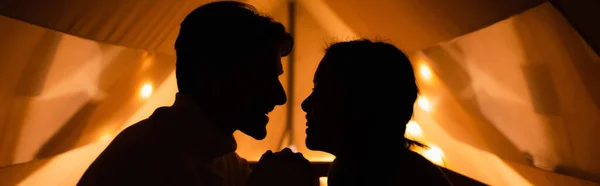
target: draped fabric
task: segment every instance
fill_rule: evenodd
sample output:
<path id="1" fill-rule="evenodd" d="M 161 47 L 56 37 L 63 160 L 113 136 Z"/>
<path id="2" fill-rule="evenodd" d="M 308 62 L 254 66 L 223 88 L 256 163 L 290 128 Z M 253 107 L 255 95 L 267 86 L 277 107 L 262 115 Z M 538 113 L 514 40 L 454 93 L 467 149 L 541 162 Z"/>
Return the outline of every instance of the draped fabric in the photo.
<path id="1" fill-rule="evenodd" d="M 144 100 L 138 98 L 138 89 L 147 83 L 155 86 L 160 85 L 175 68 L 174 57 L 160 53 L 149 53 L 145 51 L 91 41 L 24 23 L 4 17 L 0 17 L 3 35 L 0 35 L 0 101 L 2 106 L 0 110 L 0 166 L 27 162 L 35 159 L 46 158 L 87 144 L 100 138 L 104 135 L 118 132 L 123 122 L 143 104 Z"/>
<path id="2" fill-rule="evenodd" d="M 68 0 L 0 0 L 0 14 L 54 30 L 89 39 L 133 48 L 171 53 L 180 22 L 190 11 L 210 0 L 180 0 L 176 1 L 162 0 Z M 299 0 L 299 3 L 325 3 L 361 36 L 380 37 L 393 40 L 401 49 L 413 51 L 474 31 L 526 10 L 543 2 L 542 0 L 509 0 L 505 1 L 483 0 L 461 0 L 445 1 L 435 0 L 413 1 L 405 0 L 401 1 L 387 0 L 370 1 L 350 0 Z M 286 1 L 266 0 L 245 0 L 266 12 L 270 12 L 273 7 L 277 7 Z"/>
<path id="3" fill-rule="evenodd" d="M 597 185 L 600 181 L 600 148 L 595 142 L 600 132 L 600 90 L 599 81 L 600 58 L 582 36 L 552 4 L 539 0 L 424 0 L 420 1 L 400 0 L 297 0 L 295 19 L 295 69 L 288 69 L 288 57 L 283 60 L 285 70 L 294 70 L 294 77 L 281 76 L 282 84 L 288 89 L 288 81 L 294 81 L 294 96 L 287 99 L 296 106 L 291 115 L 286 115 L 286 106 L 278 107 L 270 115 L 269 134 L 264 141 L 256 141 L 240 133 L 235 134 L 238 144 L 238 154 L 250 160 L 257 160 L 265 150 L 278 150 L 286 120 L 291 117 L 293 124 L 293 145 L 312 161 L 331 161 L 332 155 L 308 150 L 304 145 L 305 114 L 298 106 L 311 91 L 314 71 L 323 54 L 323 49 L 331 42 L 362 37 L 391 42 L 411 56 L 424 102 L 416 103 L 414 121 L 423 129 L 419 141 L 441 148 L 444 153 L 444 167 L 491 185 Z M 185 15 L 208 0 L 103 0 L 0 0 L 0 96 L 0 115 L 0 168 L 0 183 L 32 185 L 51 183 L 55 185 L 72 185 L 109 139 L 120 130 L 150 115 L 155 108 L 171 104 L 177 89 L 175 81 L 173 44 L 178 32 L 178 25 Z M 284 0 L 247 0 L 252 4 L 289 28 L 289 8 Z M 151 84 L 151 98 L 139 96 L 146 84 Z M 430 69 L 429 76 L 421 73 L 424 66 Z"/>
<path id="4" fill-rule="evenodd" d="M 596 140 L 600 127 L 600 105 L 597 101 L 600 96 L 594 92 L 600 88 L 597 82 L 600 77 L 593 69 L 600 69 L 600 58 L 594 51 L 551 4 L 543 4 L 531 10 L 483 29 L 427 49 L 423 50 L 425 64 L 430 64 L 439 79 L 432 82 L 444 85 L 440 87 L 423 82 L 423 94 L 436 101 L 436 108 L 427 116 L 432 118 L 453 137 L 466 143 L 493 153 L 506 160 L 563 174 L 571 175 L 598 182 L 600 181 L 600 160 L 596 158 L 600 153 Z"/>
<path id="5" fill-rule="evenodd" d="M 0 2 L 0 10 L 3 15 L 44 27 L 84 38 L 127 47 L 154 51 L 170 37 L 175 34 L 178 24 L 194 5 L 190 5 L 193 1 L 123 1 L 119 0 L 97 1 L 86 0 L 82 1 L 74 0 L 40 1 L 33 0 L 27 1 L 15 1 L 9 0 Z M 197 2 L 197 5 L 203 2 Z"/>

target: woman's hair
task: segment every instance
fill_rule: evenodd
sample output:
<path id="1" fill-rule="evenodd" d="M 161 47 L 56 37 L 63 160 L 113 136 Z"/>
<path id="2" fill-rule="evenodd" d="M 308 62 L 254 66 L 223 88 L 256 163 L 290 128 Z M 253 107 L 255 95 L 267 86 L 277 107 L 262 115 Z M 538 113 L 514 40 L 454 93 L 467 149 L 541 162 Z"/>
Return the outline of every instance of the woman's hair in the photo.
<path id="1" fill-rule="evenodd" d="M 352 109 L 361 109 L 360 112 L 373 118 L 377 118 L 377 122 L 369 123 L 368 128 L 376 132 L 376 135 L 388 135 L 395 138 L 400 136 L 405 141 L 407 146 L 416 145 L 423 146 L 420 143 L 404 138 L 406 125 L 411 119 L 413 115 L 414 105 L 418 95 L 418 90 L 412 65 L 409 59 L 403 52 L 393 45 L 385 42 L 375 42 L 365 39 L 334 43 L 326 51 L 326 60 L 319 66 L 330 66 L 332 76 L 340 79 L 345 90 L 344 96 L 351 104 Z"/>

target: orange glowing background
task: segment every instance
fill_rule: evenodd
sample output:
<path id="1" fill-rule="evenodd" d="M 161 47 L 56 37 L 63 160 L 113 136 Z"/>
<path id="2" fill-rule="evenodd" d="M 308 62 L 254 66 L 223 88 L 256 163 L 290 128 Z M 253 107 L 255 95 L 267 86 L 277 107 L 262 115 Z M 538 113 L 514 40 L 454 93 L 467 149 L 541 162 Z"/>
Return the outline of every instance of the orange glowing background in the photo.
<path id="1" fill-rule="evenodd" d="M 415 107 L 415 116 L 407 126 L 406 136 L 433 147 L 412 149 L 436 164 L 490 185 L 598 185 L 600 179 L 600 148 L 595 142 L 600 139 L 600 84 L 595 82 L 600 79 L 600 58 L 560 12 L 550 3 L 537 0 L 480 1 L 476 0 L 425 1 L 297 0 L 295 42 L 294 97 L 287 99 L 298 106 L 311 91 L 313 74 L 328 43 L 363 37 L 390 41 L 411 56 L 421 91 Z M 149 116 L 156 107 L 172 105 L 177 88 L 175 81 L 173 44 L 179 21 L 195 7 L 208 1 L 203 0 L 169 1 L 152 1 L 88 0 L 73 2 L 74 11 L 37 11 L 36 7 L 15 1 L 0 0 L 0 84 L 0 148 L 0 185 L 74 185 L 90 163 L 122 129 Z M 286 116 L 284 105 L 271 112 L 267 138 L 259 142 L 239 133 L 234 133 L 238 143 L 237 153 L 254 162 L 267 150 L 277 150 L 287 117 L 293 117 L 294 147 L 312 161 L 332 161 L 334 157 L 326 153 L 307 150 L 304 144 L 305 118 L 301 108 L 295 108 L 292 116 Z M 285 1 L 267 0 L 248 1 L 288 26 L 288 7 Z M 48 4 L 38 0 L 31 0 L 30 4 L 42 3 L 50 10 L 64 10 L 60 3 Z M 280 79 L 286 88 L 290 80 L 284 75 Z M 282 62 L 287 70 L 287 57 Z M 327 178 L 320 178 L 323 186 Z"/>

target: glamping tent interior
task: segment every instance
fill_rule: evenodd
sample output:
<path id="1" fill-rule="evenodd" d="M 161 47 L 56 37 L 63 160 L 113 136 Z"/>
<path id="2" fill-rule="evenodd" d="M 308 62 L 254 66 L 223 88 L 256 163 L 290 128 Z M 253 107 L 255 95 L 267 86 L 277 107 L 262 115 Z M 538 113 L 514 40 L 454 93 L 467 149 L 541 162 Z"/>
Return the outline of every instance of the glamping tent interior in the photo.
<path id="1" fill-rule="evenodd" d="M 266 140 L 258 141 L 239 133 L 235 134 L 239 154 L 250 161 L 257 161 L 266 150 L 278 150 L 289 147 L 301 152 L 316 166 L 326 167 L 333 158 L 330 154 L 308 150 L 304 144 L 305 117 L 299 103 L 311 92 L 313 74 L 329 43 L 360 38 L 378 39 L 391 42 L 409 55 L 412 60 L 421 92 L 415 107 L 414 119 L 407 125 L 407 136 L 432 147 L 425 149 L 413 149 L 448 172 L 457 185 L 600 185 L 600 72 L 600 29 L 596 21 L 600 14 L 600 2 L 596 0 L 418 0 L 246 0 L 251 4 L 285 25 L 295 39 L 294 55 L 282 59 L 286 73 L 280 77 L 288 95 L 288 102 L 271 113 Z M 174 43 L 180 23 L 185 15 L 208 0 L 163 1 L 159 0 L 0 0 L 0 165 L 0 185 L 75 185 L 88 166 L 121 130 L 138 121 L 147 118 L 157 107 L 172 105 L 176 91 Z"/>

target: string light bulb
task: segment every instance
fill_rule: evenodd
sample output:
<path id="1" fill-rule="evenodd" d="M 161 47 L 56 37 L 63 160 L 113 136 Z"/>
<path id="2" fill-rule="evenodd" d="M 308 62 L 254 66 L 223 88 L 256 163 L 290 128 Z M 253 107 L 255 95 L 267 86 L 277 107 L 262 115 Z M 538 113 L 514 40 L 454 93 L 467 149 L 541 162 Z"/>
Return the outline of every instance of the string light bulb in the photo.
<path id="1" fill-rule="evenodd" d="M 432 72 L 431 70 L 426 64 L 422 63 L 419 67 L 419 73 L 420 73 L 422 78 L 426 80 L 431 80 L 432 76 Z"/>
<path id="2" fill-rule="evenodd" d="M 434 145 L 429 145 L 429 147 L 425 149 L 424 148 L 422 155 L 429 160 L 434 163 L 438 165 L 443 166 L 444 164 L 444 154 L 442 150 L 438 147 Z"/>
<path id="3" fill-rule="evenodd" d="M 107 134 L 102 135 L 99 139 L 99 141 L 106 142 L 110 141 L 112 139 L 112 135 L 111 135 L 107 133 Z"/>
<path id="4" fill-rule="evenodd" d="M 140 96 L 145 99 L 149 98 L 152 94 L 153 92 L 153 88 L 151 84 L 149 83 L 147 83 L 143 85 L 140 91 Z"/>
<path id="5" fill-rule="evenodd" d="M 431 107 L 430 102 L 427 97 L 423 96 L 419 96 L 417 103 L 419 107 L 425 111 L 431 111 Z"/>
<path id="6" fill-rule="evenodd" d="M 406 137 L 412 140 L 417 140 L 417 139 L 422 137 L 422 133 L 423 133 L 420 126 L 419 125 L 416 121 L 411 121 L 406 124 Z"/>

